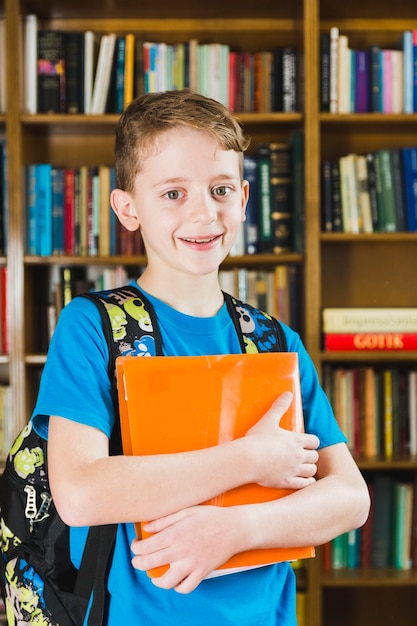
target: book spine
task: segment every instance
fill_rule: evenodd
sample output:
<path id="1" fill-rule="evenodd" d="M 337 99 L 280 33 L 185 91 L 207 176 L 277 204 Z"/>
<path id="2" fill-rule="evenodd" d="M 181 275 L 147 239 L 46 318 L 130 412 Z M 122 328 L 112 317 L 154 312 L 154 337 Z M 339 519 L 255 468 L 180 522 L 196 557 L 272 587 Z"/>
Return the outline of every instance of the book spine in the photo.
<path id="1" fill-rule="evenodd" d="M 401 148 L 403 168 L 404 178 L 404 188 L 406 211 L 406 215 L 407 231 L 412 232 L 417 232 L 417 147 L 406 147 Z"/>
<path id="2" fill-rule="evenodd" d="M 328 351 L 346 350 L 347 351 L 384 351 L 407 350 L 417 350 L 417 332 L 415 333 L 324 333 L 324 349 Z"/>
<path id="3" fill-rule="evenodd" d="M 44 30 L 39 30 L 37 40 L 37 84 L 38 104 L 37 108 L 39 113 L 65 113 L 65 55 L 64 34 L 62 31 Z"/>
<path id="4" fill-rule="evenodd" d="M 258 147 L 258 183 L 259 205 L 260 242 L 260 251 L 266 253 L 272 252 L 272 234 L 271 211 L 270 169 L 269 146 L 266 144 Z"/>
<path id="5" fill-rule="evenodd" d="M 330 31 L 330 113 L 338 113 L 338 65 L 339 29 L 336 27 L 332 27 Z"/>
<path id="6" fill-rule="evenodd" d="M 323 331 L 327 333 L 363 333 L 367 332 L 378 333 L 417 333 L 417 308 L 409 307 L 390 308 L 378 307 L 373 308 L 327 308 L 323 309 Z"/>
<path id="7" fill-rule="evenodd" d="M 37 255 L 37 236 L 36 213 L 36 164 L 30 164 L 27 166 L 26 179 L 26 186 L 27 190 L 26 194 L 27 200 L 27 238 L 26 247 L 28 255 Z"/>
<path id="8" fill-rule="evenodd" d="M 52 168 L 51 172 L 52 186 L 52 253 L 55 255 L 60 255 L 64 253 L 64 170 L 55 168 Z"/>
<path id="9" fill-rule="evenodd" d="M 52 166 L 46 163 L 36 165 L 35 171 L 36 179 L 36 205 L 37 237 L 38 242 L 37 253 L 43 256 L 51 256 L 52 252 L 52 183 L 51 174 Z"/>
<path id="10" fill-rule="evenodd" d="M 323 112 L 330 112 L 330 32 L 321 33 L 320 40 L 320 110 Z"/>
<path id="11" fill-rule="evenodd" d="M 270 164 L 271 213 L 272 243 L 272 251 L 277 254 L 285 252 L 290 252 L 292 248 L 292 205 L 291 201 L 292 185 L 290 145 L 284 144 L 271 143 L 269 146 Z"/>
<path id="12" fill-rule="evenodd" d="M 413 100 L 414 102 L 413 93 L 413 36 L 411 30 L 408 30 L 403 33 L 403 46 L 404 78 L 403 88 L 404 102 L 404 113 L 410 114 L 413 113 Z"/>
<path id="13" fill-rule="evenodd" d="M 365 113 L 369 111 L 369 50 L 357 50 L 355 53 L 355 102 L 354 111 L 357 113 Z"/>
<path id="14" fill-rule="evenodd" d="M 417 112 L 417 29 L 412 31 L 413 66 L 413 112 Z"/>
<path id="15" fill-rule="evenodd" d="M 65 38 L 64 42 L 65 50 L 65 111 L 70 114 L 77 114 L 84 113 L 84 34 L 81 32 L 74 32 L 70 31 L 65 33 Z"/>
<path id="16" fill-rule="evenodd" d="M 245 254 L 257 254 L 259 247 L 259 216 L 258 193 L 258 168 L 256 156 L 245 155 L 244 162 L 244 177 L 249 183 L 249 197 L 246 209 L 246 219 L 244 223 L 245 237 L 244 236 L 245 246 Z"/>

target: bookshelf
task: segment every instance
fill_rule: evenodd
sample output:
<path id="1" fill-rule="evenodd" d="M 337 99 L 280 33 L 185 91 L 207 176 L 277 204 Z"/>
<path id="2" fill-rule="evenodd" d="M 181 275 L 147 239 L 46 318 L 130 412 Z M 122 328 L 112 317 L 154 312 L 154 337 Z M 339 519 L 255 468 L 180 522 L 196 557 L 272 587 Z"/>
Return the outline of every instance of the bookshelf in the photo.
<path id="1" fill-rule="evenodd" d="M 24 87 L 21 52 L 23 16 L 36 13 L 42 28 L 71 31 L 92 29 L 99 34 L 135 32 L 143 38 L 172 44 L 192 39 L 226 44 L 245 51 L 267 50 L 277 46 L 294 46 L 304 56 L 303 103 L 294 113 L 236 113 L 252 139 L 251 152 L 259 143 L 286 141 L 294 130 L 304 130 L 305 254 L 243 256 L 227 259 L 225 268 L 272 269 L 278 264 L 296 264 L 303 274 L 303 338 L 320 372 L 327 364 L 379 362 L 414 363 L 416 352 L 372 355 L 322 352 L 321 343 L 321 308 L 327 306 L 417 306 L 417 294 L 413 287 L 417 255 L 417 233 L 361 234 L 321 233 L 320 160 L 336 159 L 348 153 L 415 145 L 416 115 L 376 113 L 334 114 L 320 112 L 320 35 L 336 25 L 356 48 L 374 45 L 396 46 L 404 29 L 417 29 L 417 14 L 412 0 L 397 0 L 394 8 L 389 0 L 351 0 L 348 4 L 325 0 L 296 0 L 290 3 L 275 3 L 268 0 L 225 3 L 215 0 L 206 5 L 185 0 L 176 3 L 160 0 L 155 4 L 128 0 L 123 3 L 73 0 L 5 0 L 0 2 L 0 14 L 6 21 L 6 55 L 7 113 L 0 116 L 0 130 L 6 130 L 8 149 L 8 254 L 0 259 L 0 265 L 8 264 L 10 355 L 0 357 L 1 382 L 11 383 L 16 432 L 25 423 L 33 403 L 45 354 L 35 349 L 37 298 L 46 291 L 51 272 L 65 266 L 104 267 L 122 265 L 134 272 L 146 261 L 144 257 L 30 257 L 26 255 L 24 169 L 30 163 L 47 161 L 61 168 L 112 162 L 113 132 L 118 115 L 26 114 L 23 108 Z M 386 626 L 396 623 L 407 626 L 414 623 L 413 597 L 417 586 L 417 572 L 393 570 L 324 570 L 321 549 L 298 577 L 306 594 L 306 626 Z M 395 476 L 417 476 L 417 461 L 413 459 L 399 462 L 359 461 L 364 473 L 388 471 Z"/>

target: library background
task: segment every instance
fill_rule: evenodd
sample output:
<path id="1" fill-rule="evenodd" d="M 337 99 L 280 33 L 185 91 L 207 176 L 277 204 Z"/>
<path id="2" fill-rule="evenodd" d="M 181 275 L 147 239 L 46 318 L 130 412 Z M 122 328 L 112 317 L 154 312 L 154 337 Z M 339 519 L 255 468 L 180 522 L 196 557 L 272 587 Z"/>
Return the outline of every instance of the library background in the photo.
<path id="1" fill-rule="evenodd" d="M 241 1 L 197 3 L 188 0 L 147 2 L 106 0 L 0 0 L 0 203 L 0 366 L 1 444 L 3 459 L 11 440 L 29 418 L 48 344 L 60 309 L 77 290 L 123 283 L 146 263 L 142 246 L 115 227 L 107 200 L 113 181 L 112 159 L 114 126 L 125 104 L 142 91 L 192 86 L 224 102 L 238 116 L 251 140 L 244 171 L 252 186 L 249 216 L 240 240 L 222 268 L 223 288 L 261 306 L 297 328 L 315 362 L 354 455 L 369 484 L 373 503 L 370 519 L 361 531 L 348 534 L 317 550 L 316 558 L 297 563 L 299 626 L 414 626 L 417 583 L 417 389 L 417 285 L 417 93 L 415 71 L 417 52 L 417 6 L 412 0 L 349 0 Z"/>

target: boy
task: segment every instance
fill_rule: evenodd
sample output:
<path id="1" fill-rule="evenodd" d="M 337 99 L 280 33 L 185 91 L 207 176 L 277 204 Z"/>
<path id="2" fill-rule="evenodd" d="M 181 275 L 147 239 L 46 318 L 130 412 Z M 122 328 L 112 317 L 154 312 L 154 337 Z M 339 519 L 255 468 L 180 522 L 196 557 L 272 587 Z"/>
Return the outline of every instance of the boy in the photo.
<path id="1" fill-rule="evenodd" d="M 36 430 L 49 438 L 49 465 L 52 493 L 62 518 L 71 526 L 71 551 L 74 564 L 79 564 L 88 525 L 119 523 L 115 552 L 108 583 L 110 597 L 107 624 L 191 625 L 295 626 L 295 578 L 288 562 L 206 580 L 208 574 L 235 553 L 254 547 L 318 545 L 365 522 L 369 504 L 367 488 L 347 449 L 312 364 L 297 334 L 284 326 L 289 350 L 299 352 L 306 434 L 295 434 L 276 427 L 292 398 L 284 393 L 246 436 L 226 444 L 198 452 L 146 457 L 108 457 L 108 442 L 114 418 L 107 368 L 108 355 L 98 312 L 90 302 L 77 298 L 63 310 L 50 349 L 33 418 Z M 218 268 L 232 246 L 244 217 L 249 185 L 242 178 L 243 151 L 248 147 L 237 122 L 221 104 L 186 90 L 147 95 L 133 102 L 121 117 L 116 134 L 116 167 L 118 186 L 111 194 L 112 206 L 124 228 L 141 233 L 147 253 L 148 265 L 136 282 L 154 305 L 161 332 L 165 355 L 240 353 L 239 343 L 218 282 Z M 262 505 L 225 508 L 196 505 L 226 490 L 248 482 L 297 489 L 290 497 Z M 148 530 L 156 534 L 142 542 L 135 539 L 132 521 L 151 519 Z M 144 570 L 169 563 L 171 567 L 162 577 L 150 580 Z"/>

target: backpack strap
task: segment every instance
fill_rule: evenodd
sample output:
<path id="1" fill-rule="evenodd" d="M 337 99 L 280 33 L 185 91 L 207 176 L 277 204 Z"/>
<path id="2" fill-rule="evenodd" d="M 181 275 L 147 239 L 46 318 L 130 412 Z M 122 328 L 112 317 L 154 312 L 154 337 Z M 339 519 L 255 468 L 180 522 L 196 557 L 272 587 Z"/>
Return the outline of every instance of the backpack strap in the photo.
<path id="1" fill-rule="evenodd" d="M 288 351 L 287 343 L 284 331 L 279 321 L 266 313 L 224 292 L 225 300 L 239 337 L 242 351 L 247 353 Z"/>

